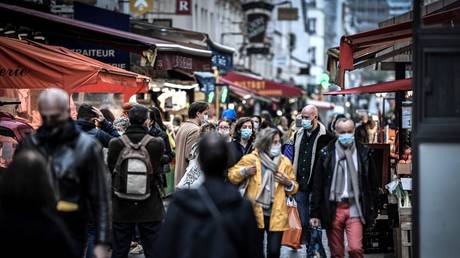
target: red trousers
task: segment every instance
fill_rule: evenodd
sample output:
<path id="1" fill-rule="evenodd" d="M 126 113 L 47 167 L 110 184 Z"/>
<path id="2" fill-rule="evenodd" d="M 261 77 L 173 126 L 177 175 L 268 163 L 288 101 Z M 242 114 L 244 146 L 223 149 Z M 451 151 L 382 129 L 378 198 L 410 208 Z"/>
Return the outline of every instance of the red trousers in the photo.
<path id="1" fill-rule="evenodd" d="M 342 202 L 337 204 L 336 211 L 336 217 L 332 222 L 331 229 L 327 231 L 328 240 L 329 246 L 331 253 L 331 258 L 344 258 L 345 254 L 344 237 L 344 232 L 346 233 L 348 242 L 348 250 L 350 258 L 364 258 L 364 252 L 362 243 L 363 237 L 363 227 L 362 223 L 359 218 L 350 218 L 350 213 L 349 204 L 346 202 Z"/>

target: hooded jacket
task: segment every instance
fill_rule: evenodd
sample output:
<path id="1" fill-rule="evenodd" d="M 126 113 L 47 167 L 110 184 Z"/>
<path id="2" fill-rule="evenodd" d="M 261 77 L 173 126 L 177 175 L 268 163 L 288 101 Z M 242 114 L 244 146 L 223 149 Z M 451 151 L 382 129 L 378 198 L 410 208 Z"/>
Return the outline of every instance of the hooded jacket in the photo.
<path id="1" fill-rule="evenodd" d="M 218 179 L 208 178 L 203 185 L 221 215 L 221 222 L 213 216 L 197 190 L 185 190 L 177 192 L 168 208 L 168 212 L 157 242 L 157 250 L 162 250 L 158 254 L 158 258 L 190 258 L 194 257 L 207 258 L 257 258 L 262 257 L 262 250 L 258 250 L 258 233 L 257 224 L 250 203 L 243 199 L 235 187 Z"/>

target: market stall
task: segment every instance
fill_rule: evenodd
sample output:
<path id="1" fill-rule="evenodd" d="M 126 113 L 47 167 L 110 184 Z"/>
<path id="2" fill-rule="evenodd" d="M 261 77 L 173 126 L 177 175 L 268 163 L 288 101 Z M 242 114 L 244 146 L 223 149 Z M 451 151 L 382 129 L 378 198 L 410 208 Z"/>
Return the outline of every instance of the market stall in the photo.
<path id="1" fill-rule="evenodd" d="M 126 101 L 133 95 L 147 90 L 149 79 L 150 78 L 109 65 L 76 53 L 63 47 L 51 46 L 29 41 L 24 41 L 0 36 L 0 58 L 2 62 L 0 81 L 0 88 L 5 92 L 7 88 L 22 102 L 18 111 L 23 113 L 35 126 L 39 125 L 39 117 L 36 111 L 36 97 L 41 90 L 53 87 L 61 88 L 69 93 L 87 92 L 100 93 L 122 93 Z"/>

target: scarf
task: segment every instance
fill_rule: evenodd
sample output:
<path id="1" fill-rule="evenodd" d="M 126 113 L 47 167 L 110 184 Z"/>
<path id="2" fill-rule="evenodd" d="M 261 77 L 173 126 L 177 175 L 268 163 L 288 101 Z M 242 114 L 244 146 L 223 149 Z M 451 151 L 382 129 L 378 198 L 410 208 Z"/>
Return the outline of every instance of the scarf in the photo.
<path id="1" fill-rule="evenodd" d="M 331 186 L 329 201 L 341 202 L 345 184 L 346 183 L 348 187 L 349 198 L 354 200 L 354 204 L 357 206 L 358 214 L 362 221 L 364 221 L 364 218 L 359 200 L 360 194 L 358 175 L 353 159 L 353 154 L 356 149 L 355 144 L 348 148 L 344 148 L 338 141 L 335 144 L 336 151 L 338 158 L 335 165 L 334 170 Z M 345 173 L 347 173 L 347 182 L 345 182 Z"/>
<path id="2" fill-rule="evenodd" d="M 275 189 L 275 184 L 274 173 L 278 172 L 278 168 L 281 158 L 281 154 L 273 159 L 271 159 L 265 152 L 260 152 L 259 155 L 261 159 L 262 164 L 265 168 L 265 172 L 263 175 L 262 183 L 262 187 L 259 193 L 256 197 L 255 201 L 264 209 L 269 209 L 274 201 Z"/>

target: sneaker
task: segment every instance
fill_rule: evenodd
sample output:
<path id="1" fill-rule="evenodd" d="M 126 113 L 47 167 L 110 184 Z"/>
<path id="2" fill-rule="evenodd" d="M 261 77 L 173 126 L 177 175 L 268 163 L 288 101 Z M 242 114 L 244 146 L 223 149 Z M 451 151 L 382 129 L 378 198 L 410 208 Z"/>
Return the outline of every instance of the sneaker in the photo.
<path id="1" fill-rule="evenodd" d="M 137 246 L 132 249 L 131 249 L 129 253 L 132 254 L 141 254 L 143 253 L 143 249 L 141 245 L 139 243 Z"/>

